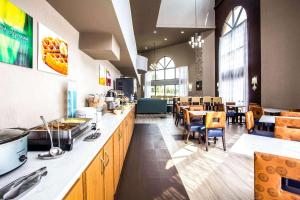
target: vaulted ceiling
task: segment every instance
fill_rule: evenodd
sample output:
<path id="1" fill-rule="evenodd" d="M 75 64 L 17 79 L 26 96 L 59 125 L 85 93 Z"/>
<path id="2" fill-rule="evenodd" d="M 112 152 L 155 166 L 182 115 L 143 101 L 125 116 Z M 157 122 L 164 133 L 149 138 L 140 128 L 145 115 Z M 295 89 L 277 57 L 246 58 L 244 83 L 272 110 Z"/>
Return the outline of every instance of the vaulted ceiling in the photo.
<path id="1" fill-rule="evenodd" d="M 138 52 L 140 53 L 151 50 L 155 48 L 160 48 L 173 45 L 179 43 L 188 42 L 191 36 L 195 33 L 199 33 L 208 29 L 194 28 L 168 28 L 156 27 L 160 8 L 161 4 L 161 0 L 130 0 L 133 23 L 137 46 Z"/>

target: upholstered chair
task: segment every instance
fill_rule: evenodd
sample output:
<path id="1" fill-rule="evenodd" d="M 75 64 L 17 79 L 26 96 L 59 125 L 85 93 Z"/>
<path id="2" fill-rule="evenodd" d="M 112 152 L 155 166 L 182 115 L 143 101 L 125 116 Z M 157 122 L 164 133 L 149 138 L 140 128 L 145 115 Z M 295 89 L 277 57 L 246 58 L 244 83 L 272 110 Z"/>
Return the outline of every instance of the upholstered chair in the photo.
<path id="1" fill-rule="evenodd" d="M 274 137 L 274 133 L 272 132 L 259 130 L 255 130 L 255 125 L 253 113 L 252 111 L 248 111 L 248 113 L 247 111 L 245 115 L 246 121 L 246 127 L 248 131 L 249 134 L 261 136 L 270 137 Z"/>
<path id="2" fill-rule="evenodd" d="M 255 152 L 254 159 L 254 186 L 255 200 L 300 200 L 300 160 L 296 159 L 279 156 L 265 153 Z"/>
<path id="3" fill-rule="evenodd" d="M 214 143 L 216 143 L 216 138 L 218 137 L 222 137 L 223 147 L 224 151 L 226 151 L 225 131 L 226 123 L 226 113 L 224 112 L 208 112 L 206 115 L 205 126 L 206 124 L 205 139 L 205 143 L 206 151 L 208 151 L 208 140 L 209 138 L 213 138 L 214 139 Z"/>
<path id="4" fill-rule="evenodd" d="M 192 105 L 194 106 L 190 106 L 189 109 L 191 111 L 203 111 L 204 109 L 204 105 Z M 196 116 L 190 115 L 190 118 L 192 122 L 199 121 L 201 121 L 203 124 L 203 117 L 201 116 Z"/>
<path id="5" fill-rule="evenodd" d="M 190 134 L 193 133 L 197 132 L 199 133 L 203 132 L 205 129 L 205 125 L 200 122 L 196 121 L 197 122 L 191 122 L 189 112 L 189 110 L 185 109 L 183 109 L 184 119 L 184 123 L 185 131 L 187 134 L 186 142 L 187 144 Z"/>
<path id="6" fill-rule="evenodd" d="M 275 137 L 278 138 L 288 140 L 299 141 L 300 143 L 300 118 L 290 117 L 276 117 L 275 122 Z"/>

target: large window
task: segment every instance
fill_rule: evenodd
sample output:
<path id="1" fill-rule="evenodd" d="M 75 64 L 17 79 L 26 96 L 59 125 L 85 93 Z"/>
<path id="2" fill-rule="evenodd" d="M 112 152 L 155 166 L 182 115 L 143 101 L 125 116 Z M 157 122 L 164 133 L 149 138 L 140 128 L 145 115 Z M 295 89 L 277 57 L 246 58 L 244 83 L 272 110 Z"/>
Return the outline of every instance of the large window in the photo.
<path id="1" fill-rule="evenodd" d="M 247 20 L 247 15 L 245 10 L 242 6 L 237 6 L 230 12 L 224 24 L 222 34 L 220 38 L 219 59 L 219 93 L 222 98 L 226 101 L 242 102 L 246 104 L 248 101 L 248 43 Z"/>
<path id="2" fill-rule="evenodd" d="M 158 97 L 162 98 L 176 96 L 176 88 L 178 84 L 178 80 L 176 78 L 176 69 L 174 61 L 169 57 L 165 56 L 159 60 L 156 66 L 156 68 L 152 73 L 151 92 L 151 96 L 154 97 Z"/>

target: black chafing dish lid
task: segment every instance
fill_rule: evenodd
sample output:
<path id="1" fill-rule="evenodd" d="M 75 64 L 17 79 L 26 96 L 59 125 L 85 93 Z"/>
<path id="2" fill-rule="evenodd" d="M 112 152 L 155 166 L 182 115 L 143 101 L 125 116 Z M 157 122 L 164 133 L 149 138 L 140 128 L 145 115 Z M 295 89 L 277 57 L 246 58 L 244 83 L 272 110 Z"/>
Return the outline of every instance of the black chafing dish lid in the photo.
<path id="1" fill-rule="evenodd" d="M 16 140 L 25 136 L 28 134 L 28 131 L 27 131 L 23 129 L 14 128 L 11 128 L 7 129 L 0 129 L 0 144 L 2 144 L 10 142 Z"/>

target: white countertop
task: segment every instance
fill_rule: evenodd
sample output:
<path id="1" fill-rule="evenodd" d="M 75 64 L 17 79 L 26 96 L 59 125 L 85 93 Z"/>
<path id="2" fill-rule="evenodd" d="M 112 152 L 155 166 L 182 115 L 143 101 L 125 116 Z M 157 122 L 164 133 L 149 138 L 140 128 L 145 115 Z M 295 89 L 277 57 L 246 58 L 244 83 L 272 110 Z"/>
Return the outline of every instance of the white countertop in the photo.
<path id="1" fill-rule="evenodd" d="M 239 139 L 233 146 L 230 151 L 236 153 L 245 155 L 253 158 L 254 156 L 254 152 L 260 152 L 272 154 L 287 157 L 293 158 L 300 159 L 300 142 L 292 141 L 266 137 L 247 134 L 243 134 Z"/>
<path id="2" fill-rule="evenodd" d="M 275 108 L 263 108 L 264 112 L 271 113 L 279 113 L 283 111 L 287 111 L 287 110 Z"/>
<path id="3" fill-rule="evenodd" d="M 130 111 L 132 109 L 124 110 L 124 113 L 120 115 L 116 115 L 108 113 L 103 116 L 99 124 L 101 135 L 96 141 L 90 142 L 84 142 L 83 138 L 89 134 L 85 134 L 76 141 L 72 151 L 67 151 L 63 157 L 52 160 L 41 160 L 37 159 L 39 152 L 28 152 L 28 160 L 24 165 L 10 173 L 0 177 L 0 188 L 8 184 L 18 178 L 46 166 L 48 172 L 47 176 L 43 177 L 40 183 L 28 193 L 20 199 L 25 200 L 40 200 L 44 199 L 51 200 L 62 200 L 64 197 L 97 154 L 114 132 Z"/>

